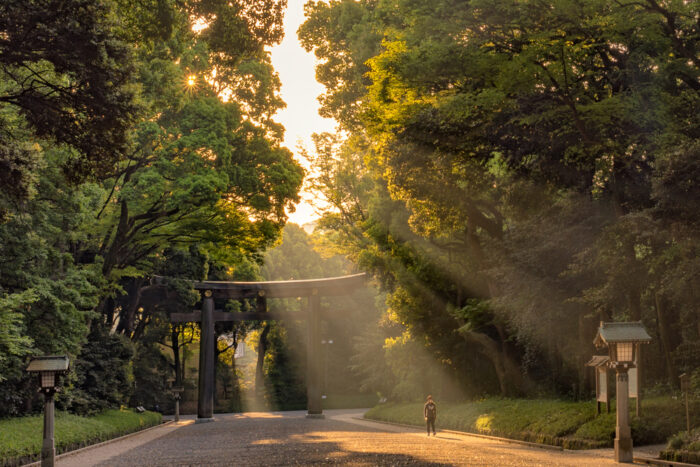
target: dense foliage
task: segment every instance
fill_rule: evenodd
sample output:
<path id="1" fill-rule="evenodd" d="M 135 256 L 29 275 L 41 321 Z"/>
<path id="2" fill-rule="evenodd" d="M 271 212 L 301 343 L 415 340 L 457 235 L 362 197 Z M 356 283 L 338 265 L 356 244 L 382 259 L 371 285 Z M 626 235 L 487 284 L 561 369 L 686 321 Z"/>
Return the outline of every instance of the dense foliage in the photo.
<path id="1" fill-rule="evenodd" d="M 596 416 L 595 404 L 590 401 L 567 401 L 547 399 L 519 399 L 485 398 L 480 400 L 460 403 L 439 403 L 438 416 L 438 426 L 442 428 L 560 446 L 566 449 L 589 449 L 613 446 L 616 418 L 615 413 L 606 413 Z M 632 416 L 631 429 L 635 445 L 643 445 L 661 443 L 685 426 L 684 412 L 678 410 L 679 402 L 667 397 L 646 399 L 645 408 L 640 417 Z M 369 418 L 391 422 L 423 426 L 422 403 L 380 404 L 365 414 Z M 695 403 L 691 410 L 697 413 L 700 406 Z"/>
<path id="2" fill-rule="evenodd" d="M 682 432 L 670 438 L 666 449 L 660 453 L 660 458 L 667 460 L 678 462 L 693 463 L 697 463 L 700 459 L 700 432 L 697 428 L 687 432 Z"/>
<path id="3" fill-rule="evenodd" d="M 321 303 L 331 318 L 324 323 L 324 389 L 331 393 L 369 391 L 408 400 L 437 390 L 443 396 L 556 392 L 581 397 L 591 389 L 584 364 L 594 351 L 592 341 L 599 321 L 642 321 L 654 339 L 642 352 L 644 384 L 677 385 L 680 372 L 690 373 L 695 392 L 700 388 L 700 297 L 693 281 L 700 276 L 700 126 L 700 36 L 698 3 L 680 0 L 555 0 L 352 0 L 308 1 L 300 42 L 318 58 L 317 77 L 327 90 L 320 98 L 322 114 L 337 119 L 341 132 L 317 135 L 311 186 L 332 205 L 311 238 L 298 227 L 289 227 L 277 244 L 305 174 L 281 143 L 284 129 L 272 116 L 284 105 L 266 47 L 281 41 L 285 0 L 199 0 L 130 2 L 125 0 L 5 0 L 0 6 L 0 417 L 35 412 L 36 384 L 23 372 L 29 355 L 69 353 L 74 364 L 57 404 L 84 414 L 125 403 L 154 407 L 167 405 L 166 378 L 184 384 L 189 345 L 198 341 L 197 326 L 169 324 L 169 313 L 190 310 L 198 300 L 187 280 L 280 280 L 342 275 L 353 269 L 338 253 L 378 279 L 386 295 L 366 294 Z M 226 396 L 240 397 L 239 372 L 231 355 L 248 336 L 257 339 L 256 391 L 276 407 L 304 403 L 305 329 L 301 320 L 284 325 L 264 323 L 217 324 L 219 375 Z M 255 309 L 254 300 L 216 304 L 231 312 Z M 303 302 L 270 300 L 269 307 L 301 311 Z"/>
<path id="4" fill-rule="evenodd" d="M 184 329 L 170 329 L 166 314 L 191 307 L 196 299 L 180 279 L 226 278 L 226 271 L 236 265 L 259 262 L 265 249 L 274 243 L 286 221 L 286 211 L 297 198 L 304 172 L 281 144 L 283 128 L 271 118 L 280 107 L 279 82 L 264 48 L 280 40 L 284 0 L 152 2 L 73 0 L 66 2 L 35 0 L 3 2 L 0 11 L 0 291 L 0 417 L 30 411 L 36 388 L 23 372 L 28 354 L 70 354 L 74 370 L 58 403 L 83 413 L 128 402 L 157 405 L 154 394 L 163 394 L 167 374 L 181 363 L 164 358 L 161 345 L 177 348 Z M 149 285 L 154 273 L 171 277 L 166 288 Z"/>
<path id="5" fill-rule="evenodd" d="M 589 390 L 584 364 L 594 351 L 592 341 L 599 321 L 643 321 L 654 340 L 643 352 L 645 384 L 665 382 L 676 387 L 680 371 L 697 371 L 700 355 L 698 297 L 693 282 L 700 270 L 698 259 L 698 147 L 700 104 L 698 2 L 557 1 L 405 0 L 363 1 L 307 2 L 307 20 L 298 31 L 301 42 L 318 57 L 317 77 L 326 87 L 321 111 L 338 119 L 345 136 L 318 135 L 315 186 L 336 209 L 323 220 L 348 255 L 385 284 L 391 315 L 473 394 L 549 391 L 579 395 Z"/>
<path id="6" fill-rule="evenodd" d="M 58 454 L 62 453 L 95 443 L 107 440 L 152 426 L 160 424 L 162 420 L 161 414 L 147 411 L 142 413 L 129 409 L 111 409 L 89 417 L 83 417 L 63 412 L 57 412 L 55 421 L 56 429 L 55 447 Z M 0 441 L 0 458 L 5 466 L 18 466 L 33 462 L 40 458 L 42 443 L 42 431 L 43 417 L 35 415 L 8 419 L 0 420 L 0 431 L 4 434 Z"/>
<path id="7" fill-rule="evenodd" d="M 64 2 L 53 0 L 7 0 L 0 5 L 0 58 L 2 82 L 0 93 L 2 112 L 0 116 L 0 199 L 19 201 L 26 199 L 32 191 L 32 179 L 42 158 L 39 138 L 46 138 L 74 149 L 61 165 L 74 180 L 96 173 L 107 174 L 125 153 L 127 146 L 127 132 L 138 114 L 133 84 L 134 58 L 131 49 L 120 33 L 114 10 L 105 2 L 90 0 Z M 26 138 L 25 131 L 30 131 L 34 138 Z"/>

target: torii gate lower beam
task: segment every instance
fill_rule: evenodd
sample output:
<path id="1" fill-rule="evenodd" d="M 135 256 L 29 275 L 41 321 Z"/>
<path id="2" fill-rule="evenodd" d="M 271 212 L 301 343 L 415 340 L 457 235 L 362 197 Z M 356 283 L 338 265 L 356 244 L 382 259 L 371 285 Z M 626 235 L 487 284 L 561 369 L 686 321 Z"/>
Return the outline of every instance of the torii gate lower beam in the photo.
<path id="1" fill-rule="evenodd" d="M 194 288 L 203 291 L 201 312 L 183 313 L 173 313 L 170 318 L 172 323 L 189 322 L 200 322 L 201 329 L 198 394 L 198 415 L 197 422 L 213 421 L 214 395 L 216 386 L 214 377 L 216 340 L 214 325 L 216 321 L 275 320 L 295 317 L 290 313 L 274 313 L 266 312 L 266 298 L 308 297 L 308 313 L 307 318 L 308 330 L 307 353 L 307 418 L 323 418 L 321 398 L 320 322 L 321 318 L 320 297 L 345 295 L 350 293 L 364 284 L 365 273 L 347 276 L 323 279 L 269 282 L 222 282 L 216 281 L 194 282 Z M 230 299 L 257 298 L 257 313 L 227 313 L 214 309 L 214 298 Z M 155 283 L 160 282 L 160 278 L 155 278 Z"/>

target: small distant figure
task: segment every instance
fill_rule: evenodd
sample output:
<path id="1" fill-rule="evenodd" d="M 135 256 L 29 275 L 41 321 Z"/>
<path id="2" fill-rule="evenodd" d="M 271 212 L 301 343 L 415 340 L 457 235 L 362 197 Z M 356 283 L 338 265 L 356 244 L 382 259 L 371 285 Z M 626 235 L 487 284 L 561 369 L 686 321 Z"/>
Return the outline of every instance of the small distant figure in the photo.
<path id="1" fill-rule="evenodd" d="M 430 436 L 431 428 L 434 436 L 436 436 L 435 423 L 437 416 L 437 406 L 433 400 L 431 395 L 427 395 L 427 400 L 424 406 L 424 417 L 426 422 L 427 432 L 428 436 Z"/>

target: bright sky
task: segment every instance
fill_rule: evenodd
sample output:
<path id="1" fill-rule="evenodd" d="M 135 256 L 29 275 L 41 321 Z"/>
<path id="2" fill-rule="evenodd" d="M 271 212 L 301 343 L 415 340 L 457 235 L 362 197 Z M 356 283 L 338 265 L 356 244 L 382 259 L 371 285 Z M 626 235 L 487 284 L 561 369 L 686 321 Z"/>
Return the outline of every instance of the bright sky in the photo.
<path id="1" fill-rule="evenodd" d="M 298 161 L 308 170 L 308 162 L 299 155 L 300 145 L 310 151 L 314 149 L 310 134 L 334 130 L 335 121 L 318 116 L 318 96 L 325 90 L 315 79 L 315 59 L 312 53 L 306 53 L 299 43 L 296 32 L 304 20 L 303 7 L 306 0 L 288 0 L 288 6 L 284 21 L 285 37 L 282 43 L 271 49 L 272 62 L 282 81 L 281 96 L 288 106 L 276 114 L 276 120 L 283 124 L 286 129 L 284 145 L 294 152 Z M 301 225 L 317 218 L 309 201 L 313 197 L 308 193 L 302 192 L 302 201 L 290 216 L 290 221 Z"/>

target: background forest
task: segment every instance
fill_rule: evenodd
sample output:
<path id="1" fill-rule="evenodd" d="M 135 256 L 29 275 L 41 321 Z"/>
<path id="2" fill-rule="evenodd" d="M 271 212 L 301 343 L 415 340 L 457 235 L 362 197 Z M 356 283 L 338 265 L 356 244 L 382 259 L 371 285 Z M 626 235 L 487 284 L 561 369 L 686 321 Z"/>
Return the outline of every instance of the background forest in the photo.
<path id="1" fill-rule="evenodd" d="M 584 364 L 594 352 L 592 341 L 600 321 L 642 321 L 654 339 L 642 352 L 644 386 L 677 386 L 680 372 L 692 373 L 694 388 L 700 390 L 700 297 L 694 287 L 700 275 L 700 6 L 685 0 L 557 0 L 354 0 L 308 1 L 299 39 L 318 59 L 317 78 L 327 89 L 320 98 L 322 114 L 338 121 L 337 134 L 317 134 L 306 185 L 330 204 L 311 236 L 285 222 L 304 182 L 304 171 L 281 142 L 284 129 L 273 117 L 284 104 L 266 47 L 281 41 L 285 0 L 5 0 L 0 5 L 0 418 L 36 411 L 36 384 L 23 372 L 30 355 L 68 353 L 75 363 L 57 404 L 74 412 L 87 413 L 122 404 L 165 405 L 167 379 L 186 375 L 188 345 L 197 343 L 197 327 L 170 326 L 168 313 L 190 310 L 198 301 L 185 280 L 286 280 L 369 272 L 379 286 L 345 301 L 323 303 L 338 314 L 322 331 L 335 344 L 326 361 L 327 378 L 338 391 L 374 393 L 397 399 L 416 399 L 428 391 L 456 399 L 487 394 L 589 398 L 591 388 Z M 218 328 L 221 385 L 242 377 L 231 355 L 244 340 L 257 347 L 256 392 L 277 408 L 304 405 L 303 325 L 250 323 Z M 251 304 L 234 302 L 227 311 L 245 311 Z M 303 304 L 279 302 L 269 306 L 295 308 Z M 151 285 L 155 275 L 165 277 L 165 286 Z M 233 399 L 242 395 L 233 381 Z"/>
<path id="2" fill-rule="evenodd" d="M 590 389 L 584 364 L 594 352 L 592 341 L 600 321 L 642 321 L 654 339 L 643 351 L 644 387 L 659 384 L 677 386 L 679 372 L 692 373 L 696 390 L 700 384 L 700 312 L 698 306 L 700 191 L 700 9 L 698 2 L 643 0 L 638 1 L 440 0 L 338 0 L 306 3 L 307 20 L 298 32 L 303 45 L 318 58 L 317 78 L 327 89 L 320 99 L 323 114 L 336 119 L 344 133 L 317 135 L 313 186 L 336 208 L 320 222 L 352 261 L 376 277 L 388 293 L 389 316 L 407 331 L 399 342 L 413 342 L 430 353 L 467 394 L 551 394 L 589 397 Z"/>
<path id="3" fill-rule="evenodd" d="M 278 94 L 280 84 L 264 48 L 280 40 L 284 1 L 236 2 L 198 1 L 162 1 L 130 2 L 94 0 L 28 1 L 4 1 L 0 7 L 0 183 L 0 416 L 29 412 L 36 390 L 24 371 L 29 354 L 69 353 L 74 359 L 74 369 L 58 403 L 82 413 L 129 402 L 135 387 L 162 394 L 170 364 L 158 345 L 171 337 L 163 325 L 166 313 L 194 305 L 192 294 L 177 280 L 164 295 L 149 284 L 154 274 L 191 279 L 225 279 L 250 275 L 251 264 L 260 263 L 263 251 L 277 240 L 286 219 L 285 209 L 297 200 L 304 172 L 280 143 L 283 130 L 271 117 L 283 104 Z M 209 27 L 195 31 L 192 26 L 205 22 Z"/>

